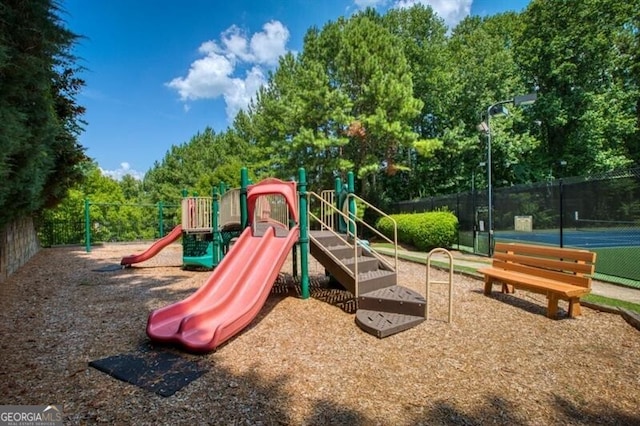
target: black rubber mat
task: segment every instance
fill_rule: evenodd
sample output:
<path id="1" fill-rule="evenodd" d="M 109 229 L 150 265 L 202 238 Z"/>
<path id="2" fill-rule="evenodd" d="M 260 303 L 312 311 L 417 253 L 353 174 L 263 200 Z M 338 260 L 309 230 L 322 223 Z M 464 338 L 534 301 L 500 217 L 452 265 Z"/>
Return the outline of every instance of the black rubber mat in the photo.
<path id="1" fill-rule="evenodd" d="M 107 272 L 118 271 L 124 269 L 123 265 L 118 264 L 114 264 L 112 265 L 108 265 L 98 268 L 92 270 L 92 271 L 97 272 Z"/>
<path id="2" fill-rule="evenodd" d="M 165 397 L 171 396 L 190 383 L 205 374 L 208 370 L 195 363 L 175 354 L 164 351 L 155 351 L 151 350 L 132 354 L 122 354 L 89 362 L 89 365 L 120 380 L 127 382 Z"/>

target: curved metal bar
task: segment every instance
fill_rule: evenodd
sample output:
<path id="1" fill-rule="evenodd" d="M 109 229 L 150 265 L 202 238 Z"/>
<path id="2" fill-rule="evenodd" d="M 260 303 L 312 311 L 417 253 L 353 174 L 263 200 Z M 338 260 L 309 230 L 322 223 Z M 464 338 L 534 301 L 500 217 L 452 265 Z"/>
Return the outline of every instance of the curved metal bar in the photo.
<path id="1" fill-rule="evenodd" d="M 453 272 L 453 256 L 449 251 L 443 248 L 436 248 L 428 252 L 426 266 L 426 290 L 425 317 L 428 321 L 429 317 L 430 287 L 431 284 L 448 284 L 449 292 L 449 300 L 448 321 L 450 324 L 452 320 L 453 302 L 453 286 L 452 282 Z M 447 281 L 432 281 L 430 276 L 431 268 L 431 259 L 432 255 L 437 253 L 445 253 L 449 259 L 449 275 Z"/>

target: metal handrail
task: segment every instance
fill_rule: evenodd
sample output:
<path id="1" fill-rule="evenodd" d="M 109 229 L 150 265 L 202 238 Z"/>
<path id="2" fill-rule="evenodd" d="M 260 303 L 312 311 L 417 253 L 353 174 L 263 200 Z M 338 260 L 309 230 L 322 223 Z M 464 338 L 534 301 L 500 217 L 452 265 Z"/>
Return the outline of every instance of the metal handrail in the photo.
<path id="1" fill-rule="evenodd" d="M 431 284 L 448 284 L 449 298 L 448 321 L 450 324 L 452 320 L 453 304 L 453 286 L 452 282 L 453 272 L 453 257 L 450 251 L 443 248 L 436 248 L 428 252 L 426 264 L 426 292 L 425 297 L 426 301 L 425 306 L 425 320 L 429 320 L 430 287 Z M 431 256 L 436 253 L 445 253 L 449 259 L 449 273 L 447 281 L 435 281 L 431 280 Z"/>
<path id="2" fill-rule="evenodd" d="M 327 224 L 322 219 L 311 212 L 310 208 L 308 215 L 320 223 L 321 229 L 326 229 L 336 236 L 337 238 L 348 246 L 354 248 L 354 294 L 356 298 L 359 296 L 359 284 L 358 261 L 358 255 L 357 251 L 358 245 L 357 233 L 355 233 L 353 244 L 343 238 L 332 228 L 329 228 Z M 353 229 L 356 230 L 358 226 L 356 222 L 320 196 L 313 192 L 307 192 L 308 203 L 312 197 L 318 200 L 321 204 L 321 213 L 326 209 L 334 213 L 338 213 L 349 225 L 353 225 Z M 328 251 L 327 253 L 336 263 L 344 266 L 343 262 Z M 310 235 L 312 239 L 314 238 Z"/>
<path id="3" fill-rule="evenodd" d="M 388 219 L 393 223 L 394 237 L 392 240 L 370 225 L 363 221 L 356 218 L 358 222 L 362 223 L 366 227 L 384 240 L 393 245 L 394 249 L 394 266 L 390 265 L 388 261 L 380 254 L 375 251 L 371 246 L 370 248 L 373 255 L 393 269 L 397 274 L 398 268 L 397 227 L 397 222 L 393 218 L 362 198 L 354 194 L 348 194 L 348 197 L 351 197 L 365 205 L 368 209 L 369 207 L 382 216 Z"/>

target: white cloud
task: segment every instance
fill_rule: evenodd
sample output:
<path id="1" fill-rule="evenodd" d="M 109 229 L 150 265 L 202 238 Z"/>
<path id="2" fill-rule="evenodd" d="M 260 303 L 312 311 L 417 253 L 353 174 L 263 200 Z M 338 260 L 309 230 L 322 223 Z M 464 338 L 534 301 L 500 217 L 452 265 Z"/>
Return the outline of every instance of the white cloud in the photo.
<path id="1" fill-rule="evenodd" d="M 230 76 L 233 72 L 235 67 L 234 63 L 228 58 L 212 51 L 208 52 L 206 56 L 193 62 L 185 78 L 179 77 L 175 78 L 166 85 L 178 91 L 182 101 L 219 97 L 224 94 L 226 89 L 231 85 L 231 80 Z M 199 50 L 202 51 L 204 43 Z"/>
<path id="2" fill-rule="evenodd" d="M 395 3 L 395 7 L 402 8 L 408 8 L 417 4 L 422 4 L 426 6 L 430 6 L 445 22 L 450 28 L 454 27 L 463 19 L 470 14 L 471 8 L 472 0 L 397 0 Z"/>
<path id="3" fill-rule="evenodd" d="M 454 27 L 463 19 L 470 14 L 471 6 L 473 0 L 394 0 L 392 8 L 409 8 L 415 5 L 420 4 L 431 7 L 445 22 L 450 28 Z M 361 9 L 368 7 L 373 7 L 375 8 L 385 6 L 390 0 L 354 0 L 354 4 Z"/>
<path id="4" fill-rule="evenodd" d="M 388 0 L 355 0 L 354 2 L 356 6 L 360 7 L 358 8 L 363 8 L 380 6 L 384 5 L 387 1 Z"/>
<path id="5" fill-rule="evenodd" d="M 220 42 L 209 40 L 200 45 L 198 52 L 204 56 L 194 61 L 185 77 L 177 77 L 165 84 L 178 92 L 182 101 L 186 102 L 190 100 L 224 98 L 228 120 L 232 120 L 240 109 L 246 107 L 255 93 L 266 82 L 265 69 L 277 65 L 278 58 L 287 52 L 286 47 L 290 34 L 287 28 L 278 21 L 270 21 L 263 25 L 262 31 L 254 34 L 250 37 L 237 26 L 231 26 L 220 35 Z M 243 70 L 247 70 L 244 76 L 238 76 Z"/>
<path id="6" fill-rule="evenodd" d="M 239 58 L 243 61 L 250 62 L 254 61 L 253 57 L 249 51 L 249 42 L 246 35 L 236 26 L 232 26 L 222 33 L 221 38 L 226 51 L 229 56 L 234 57 L 234 56 Z"/>
<path id="7" fill-rule="evenodd" d="M 105 170 L 100 168 L 101 173 L 106 176 L 108 176 L 118 181 L 122 179 L 125 175 L 129 175 L 138 180 L 142 180 L 144 176 L 144 173 L 131 169 L 129 162 L 122 162 L 119 169 L 113 170 Z"/>
<path id="8" fill-rule="evenodd" d="M 251 70 L 247 71 L 246 76 L 244 79 L 237 78 L 232 80 L 232 84 L 224 95 L 227 117 L 232 118 L 242 109 L 248 105 L 251 99 L 261 86 L 266 83 L 266 79 L 262 70 L 259 66 L 254 66 Z"/>
<path id="9" fill-rule="evenodd" d="M 272 21 L 267 23 L 263 27 L 263 32 L 257 33 L 252 36 L 250 45 L 251 51 L 255 56 L 256 62 L 268 65 L 276 65 L 279 57 L 286 53 L 285 45 L 289 38 L 289 30 L 277 21 Z"/>

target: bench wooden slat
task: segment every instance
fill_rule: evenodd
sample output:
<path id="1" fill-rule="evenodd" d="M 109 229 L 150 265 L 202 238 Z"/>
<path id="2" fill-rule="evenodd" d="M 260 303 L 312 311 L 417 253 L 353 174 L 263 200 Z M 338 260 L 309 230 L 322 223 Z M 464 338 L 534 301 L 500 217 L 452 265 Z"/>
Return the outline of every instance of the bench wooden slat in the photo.
<path id="1" fill-rule="evenodd" d="M 561 294 L 565 298 L 578 297 L 589 293 L 590 289 L 582 286 L 568 284 L 563 282 L 532 276 L 528 274 L 521 273 L 491 268 L 478 269 L 478 271 L 500 281 L 520 287 L 537 293 L 546 294 L 550 291 Z"/>
<path id="2" fill-rule="evenodd" d="M 519 264 L 537 267 L 559 271 L 565 271 L 580 274 L 593 274 L 595 267 L 595 265 L 591 263 L 578 263 L 570 261 L 548 258 L 535 257 L 518 254 L 496 252 L 494 255 L 494 259 L 498 259 L 504 261 L 511 261 Z"/>
<path id="3" fill-rule="evenodd" d="M 529 244 L 515 243 L 502 243 L 498 242 L 495 246 L 494 252 L 505 252 L 509 251 L 514 253 L 555 258 L 559 258 L 576 261 L 581 261 L 589 263 L 595 263 L 596 259 L 596 253 L 581 249 L 563 248 L 548 246 L 541 246 Z"/>

